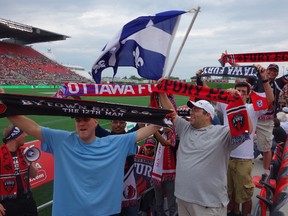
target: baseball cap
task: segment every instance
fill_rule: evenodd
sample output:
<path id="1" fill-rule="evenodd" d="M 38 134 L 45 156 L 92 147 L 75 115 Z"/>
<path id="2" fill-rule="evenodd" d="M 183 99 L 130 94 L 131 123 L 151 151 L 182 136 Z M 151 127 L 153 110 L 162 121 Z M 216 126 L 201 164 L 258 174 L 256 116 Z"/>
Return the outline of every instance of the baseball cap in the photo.
<path id="1" fill-rule="evenodd" d="M 214 108 L 208 101 L 204 100 L 199 100 L 196 102 L 190 100 L 187 102 L 187 106 L 191 108 L 193 108 L 195 106 L 203 109 L 208 113 L 210 113 L 212 119 L 214 117 L 215 113 Z"/>
<path id="2" fill-rule="evenodd" d="M 288 113 L 288 107 L 283 107 L 282 110 L 283 112 Z"/>
<path id="3" fill-rule="evenodd" d="M 144 142 L 144 146 L 146 146 L 149 147 L 147 146 L 154 147 L 155 147 L 156 143 L 156 140 L 153 138 L 147 138 Z"/>
<path id="4" fill-rule="evenodd" d="M 266 68 L 270 70 L 274 70 L 278 72 L 279 72 L 279 68 L 277 64 L 271 64 Z"/>

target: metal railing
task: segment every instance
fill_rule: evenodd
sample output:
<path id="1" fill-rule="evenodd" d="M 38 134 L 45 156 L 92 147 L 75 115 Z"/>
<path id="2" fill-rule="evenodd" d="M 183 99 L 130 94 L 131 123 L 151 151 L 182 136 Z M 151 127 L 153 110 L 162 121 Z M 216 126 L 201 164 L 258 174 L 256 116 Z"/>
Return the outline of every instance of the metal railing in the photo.
<path id="1" fill-rule="evenodd" d="M 53 200 L 50 201 L 41 205 L 37 207 L 37 211 L 39 212 L 46 208 L 50 206 L 52 206 L 53 202 Z"/>

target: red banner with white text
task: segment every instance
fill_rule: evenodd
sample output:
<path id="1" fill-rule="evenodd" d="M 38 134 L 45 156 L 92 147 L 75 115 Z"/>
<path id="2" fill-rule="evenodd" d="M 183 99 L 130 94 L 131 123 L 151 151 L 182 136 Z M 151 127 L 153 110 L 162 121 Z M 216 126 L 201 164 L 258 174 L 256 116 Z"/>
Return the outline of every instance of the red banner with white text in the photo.
<path id="1" fill-rule="evenodd" d="M 118 84 L 98 84 L 84 83 L 80 83 L 66 82 L 55 94 L 53 97 L 60 98 L 66 98 L 70 96 L 74 97 L 81 96 L 148 96 L 152 93 L 154 88 L 155 88 L 156 84 L 124 84 L 126 85 Z"/>

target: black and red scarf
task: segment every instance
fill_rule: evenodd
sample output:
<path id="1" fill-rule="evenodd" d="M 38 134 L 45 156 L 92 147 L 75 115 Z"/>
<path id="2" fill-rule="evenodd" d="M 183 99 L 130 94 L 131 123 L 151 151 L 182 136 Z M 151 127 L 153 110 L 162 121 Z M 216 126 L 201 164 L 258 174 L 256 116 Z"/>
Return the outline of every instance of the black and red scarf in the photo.
<path id="1" fill-rule="evenodd" d="M 181 95 L 186 96 L 192 96 L 195 98 L 204 99 L 210 101 L 221 102 L 229 105 L 227 107 L 227 112 L 232 114 L 228 116 L 230 120 L 229 125 L 231 131 L 231 135 L 234 137 L 240 136 L 244 134 L 249 131 L 248 116 L 246 108 L 244 103 L 242 99 L 239 95 L 232 95 L 228 92 L 224 90 L 214 89 L 202 86 L 198 86 L 176 81 L 164 79 L 154 90 L 156 92 L 160 92 L 164 93 Z M 230 110 L 235 110 L 231 113 Z"/>
<path id="2" fill-rule="evenodd" d="M 58 98 L 24 95 L 4 94 L 0 94 L 0 118 L 15 115 L 43 115 L 60 116 L 81 117 L 128 121 L 135 122 L 140 122 L 154 124 L 167 127 L 167 121 L 164 121 L 167 115 L 172 113 L 172 111 L 168 110 L 128 105 L 124 104 L 117 104 L 84 100 L 62 99 Z"/>
<path id="3" fill-rule="evenodd" d="M 16 177 L 12 156 L 6 145 L 7 144 L 3 144 L 0 149 L 0 165 L 1 163 L 0 170 L 0 192 L 1 200 L 9 199 L 13 199 L 17 198 L 17 191 L 18 189 Z M 23 151 L 23 149 L 18 149 L 16 152 L 17 154 L 19 166 L 19 173 L 20 177 L 23 187 L 24 191 L 22 192 L 26 193 L 28 192 L 29 184 L 28 164 L 27 163 L 24 158 Z"/>
<path id="4" fill-rule="evenodd" d="M 288 53 L 287 51 L 283 51 L 281 52 L 268 52 L 252 53 L 232 54 L 226 54 L 222 56 L 219 60 L 219 61 L 222 67 L 223 66 L 227 63 L 233 64 L 234 63 L 261 62 L 287 62 L 288 60 Z"/>

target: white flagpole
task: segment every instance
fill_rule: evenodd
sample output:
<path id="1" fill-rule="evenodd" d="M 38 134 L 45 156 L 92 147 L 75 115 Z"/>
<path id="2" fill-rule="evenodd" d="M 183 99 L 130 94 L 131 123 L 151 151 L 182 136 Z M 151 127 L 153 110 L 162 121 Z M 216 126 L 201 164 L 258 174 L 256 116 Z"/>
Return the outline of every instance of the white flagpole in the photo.
<path id="1" fill-rule="evenodd" d="M 178 17 L 177 19 L 177 23 L 175 24 L 174 29 L 172 35 L 172 39 L 170 40 L 169 47 L 167 50 L 170 50 L 167 53 L 165 62 L 162 75 L 162 78 L 164 74 L 165 76 L 167 64 L 169 60 L 171 48 L 173 42 L 175 38 L 175 37 L 178 27 L 181 17 Z"/>
<path id="2" fill-rule="evenodd" d="M 173 71 L 180 54 L 184 46 L 190 32 L 195 21 L 197 16 L 200 11 L 200 7 L 198 5 L 198 8 L 196 10 L 194 9 L 189 10 L 189 12 L 195 12 L 195 13 L 191 22 L 188 28 L 185 36 L 180 47 L 173 63 L 167 76 L 167 78 L 170 78 L 172 71 Z"/>

